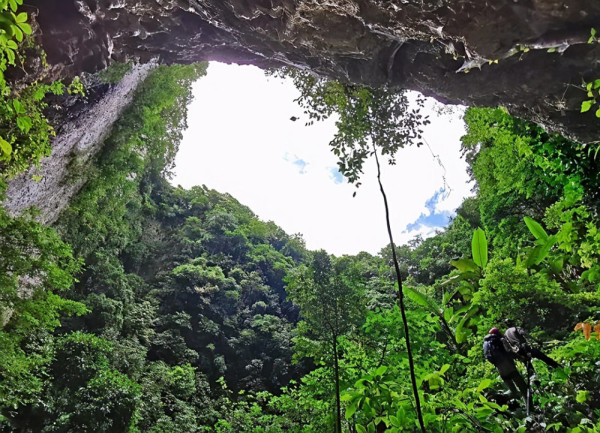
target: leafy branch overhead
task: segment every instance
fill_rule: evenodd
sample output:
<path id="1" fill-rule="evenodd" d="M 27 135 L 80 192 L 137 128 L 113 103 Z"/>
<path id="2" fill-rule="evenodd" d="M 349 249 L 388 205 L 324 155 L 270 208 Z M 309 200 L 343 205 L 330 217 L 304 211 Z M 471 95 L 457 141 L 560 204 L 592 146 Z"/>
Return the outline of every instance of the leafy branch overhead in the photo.
<path id="1" fill-rule="evenodd" d="M 308 117 L 307 126 L 335 115 L 337 132 L 330 144 L 333 152 L 338 158 L 339 172 L 346 177 L 350 183 L 360 186 L 360 177 L 363 172 L 364 163 L 373 153 L 371 146 L 373 142 L 381 153 L 387 157 L 390 164 L 395 164 L 398 150 L 411 144 L 422 145 L 422 126 L 429 124 L 428 117 L 420 113 L 425 101 L 419 96 L 414 97 L 415 108 L 411 108 L 409 95 L 403 91 L 386 87 L 372 88 L 362 85 L 344 83 L 317 76 L 312 73 L 290 68 L 270 72 L 279 77 L 290 77 L 301 94 L 296 100 Z"/>

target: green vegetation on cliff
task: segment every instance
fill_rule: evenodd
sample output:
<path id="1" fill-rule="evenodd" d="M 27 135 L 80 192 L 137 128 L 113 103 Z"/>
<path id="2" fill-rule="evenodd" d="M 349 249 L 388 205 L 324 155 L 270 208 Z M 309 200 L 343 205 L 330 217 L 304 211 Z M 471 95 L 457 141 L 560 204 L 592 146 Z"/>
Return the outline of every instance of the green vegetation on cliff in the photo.
<path id="1" fill-rule="evenodd" d="M 37 224 L 32 214 L 13 219 L 0 209 L 0 432 L 108 432 L 331 433 L 339 426 L 344 433 L 417 431 L 417 424 L 395 274 L 389 244 L 376 256 L 365 253 L 340 257 L 306 250 L 301 235 L 288 235 L 273 222 L 264 222 L 231 196 L 200 185 L 189 190 L 171 186 L 167 180 L 186 123 L 192 83 L 205 74 L 205 65 L 157 67 L 138 90 L 131 106 L 121 117 L 89 171 L 88 181 L 52 229 Z M 465 200 L 446 229 L 427 239 L 419 238 L 396 248 L 407 301 L 407 316 L 425 427 L 428 432 L 534 431 L 599 432 L 600 405 L 600 303 L 598 162 L 584 147 L 495 109 L 468 109 L 462 149 L 477 189 L 475 197 Z M 528 328 L 534 340 L 562 366 L 552 372 L 534 360 L 539 382 L 533 386 L 535 408 L 528 418 L 521 401 L 506 398 L 495 368 L 484 359 L 481 347 L 489 328 L 514 326 Z M 349 114 L 342 120 L 343 133 L 359 136 L 363 132 Z M 332 87 L 333 104 L 345 108 L 343 87 Z M 353 100 L 373 103 L 368 89 L 354 89 Z M 410 133 L 381 126 L 382 137 L 408 137 Z M 351 136 L 338 140 L 338 152 L 352 154 Z M 368 155 L 366 140 L 357 150 L 361 163 Z M 360 175 L 360 165 L 346 167 L 346 172 Z M 391 156 L 401 157 L 401 150 L 390 143 Z M 405 99 L 392 100 L 405 107 Z M 583 333 L 573 332 L 578 323 Z"/>

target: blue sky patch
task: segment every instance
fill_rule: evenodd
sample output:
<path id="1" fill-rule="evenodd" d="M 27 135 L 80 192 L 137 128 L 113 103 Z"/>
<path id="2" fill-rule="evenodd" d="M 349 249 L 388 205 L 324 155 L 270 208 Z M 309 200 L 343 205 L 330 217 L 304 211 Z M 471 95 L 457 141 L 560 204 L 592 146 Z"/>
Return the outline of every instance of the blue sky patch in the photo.
<path id="1" fill-rule="evenodd" d="M 297 167 L 298 169 L 298 173 L 301 174 L 305 174 L 306 172 L 306 167 L 310 164 L 304 160 L 300 158 L 296 155 L 292 155 L 286 152 L 284 156 L 283 157 L 284 160 L 291 163 Z"/>
<path id="2" fill-rule="evenodd" d="M 298 158 L 299 159 L 294 160 L 292 163 L 298 167 L 299 167 L 299 173 L 301 174 L 305 174 L 306 172 L 306 170 L 305 170 L 308 164 L 307 162 L 303 160 Z"/>
<path id="3" fill-rule="evenodd" d="M 340 172 L 337 167 L 329 167 L 330 177 L 333 181 L 336 184 L 340 184 L 343 182 L 344 178 L 342 174 Z"/>
<path id="4" fill-rule="evenodd" d="M 436 207 L 439 202 L 445 198 L 446 190 L 441 189 L 436 191 L 433 196 L 426 200 L 425 205 L 428 211 L 428 214 L 422 213 L 418 219 L 406 226 L 405 232 L 419 231 L 422 227 L 433 229 L 440 229 L 446 227 L 451 219 L 454 215 L 454 213 L 446 210 L 437 212 Z"/>

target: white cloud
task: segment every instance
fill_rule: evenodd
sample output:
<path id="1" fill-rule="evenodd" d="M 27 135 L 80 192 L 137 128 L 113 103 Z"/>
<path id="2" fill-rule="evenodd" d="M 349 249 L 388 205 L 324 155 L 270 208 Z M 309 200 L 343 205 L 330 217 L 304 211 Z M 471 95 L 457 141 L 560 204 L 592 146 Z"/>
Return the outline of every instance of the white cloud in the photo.
<path id="1" fill-rule="evenodd" d="M 322 248 L 334 254 L 353 254 L 363 251 L 375 253 L 388 243 L 383 206 L 377 183 L 374 161 L 367 161 L 361 186 L 356 197 L 352 198 L 355 187 L 345 182 L 336 182 L 337 159 L 329 150 L 328 143 L 336 132 L 333 119 L 306 127 L 303 111 L 292 101 L 299 95 L 292 83 L 265 77 L 262 71 L 254 67 L 211 63 L 207 75 L 194 85 L 195 99 L 189 108 L 189 126 L 177 156 L 174 183 L 187 187 L 204 184 L 221 192 L 228 192 L 250 208 L 263 220 L 272 220 L 289 233 L 302 232 L 310 250 Z M 402 233 L 408 225 L 428 211 L 425 204 L 443 185 L 444 172 L 427 147 L 400 150 L 395 166 L 382 165 L 382 177 L 389 201 L 393 227 L 397 243 L 404 243 L 416 233 Z M 460 158 L 459 138 L 464 132 L 464 126 L 458 115 L 441 117 L 431 114 L 432 124 L 426 127 L 425 137 L 433 152 L 441 158 L 446 169 L 445 177 L 452 190 L 450 196 L 436 203 L 436 211 L 453 211 L 469 193 L 465 164 Z M 289 119 L 293 116 L 300 119 L 294 122 Z"/>

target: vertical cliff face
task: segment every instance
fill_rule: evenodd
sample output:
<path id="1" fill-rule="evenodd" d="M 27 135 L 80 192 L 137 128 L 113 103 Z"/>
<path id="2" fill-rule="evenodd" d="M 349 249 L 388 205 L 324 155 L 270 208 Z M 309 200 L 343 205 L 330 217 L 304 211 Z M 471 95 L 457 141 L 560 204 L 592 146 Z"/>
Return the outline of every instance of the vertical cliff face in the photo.
<path id="1" fill-rule="evenodd" d="M 4 204 L 10 215 L 19 215 L 32 206 L 41 210 L 39 221 L 45 224 L 52 224 L 85 182 L 89 173 L 89 163 L 102 147 L 104 140 L 110 132 L 113 124 L 131 102 L 136 89 L 144 80 L 152 69 L 156 66 L 156 62 L 151 62 L 135 66 L 119 83 L 110 88 L 98 102 L 82 107 L 75 117 L 61 125 L 57 137 L 53 142 L 51 156 L 42 160 L 39 167 L 34 167 L 10 182 Z M 33 175 L 41 176 L 41 180 L 37 181 L 32 178 Z"/>
<path id="2" fill-rule="evenodd" d="M 593 114 L 580 115 L 579 107 L 586 94 L 575 86 L 600 77 L 598 42 L 588 43 L 591 27 L 600 27 L 600 3 L 581 0 L 461 0 L 398 1 L 308 0 L 34 0 L 43 34 L 42 40 L 52 63 L 64 65 L 65 74 L 102 69 L 110 60 L 136 59 L 144 62 L 157 55 L 163 62 L 186 62 L 209 60 L 254 64 L 263 67 L 287 65 L 310 69 L 317 73 L 376 86 L 387 85 L 417 90 L 446 102 L 474 105 L 504 105 L 513 113 L 540 122 L 585 141 L 597 139 L 598 128 Z"/>

